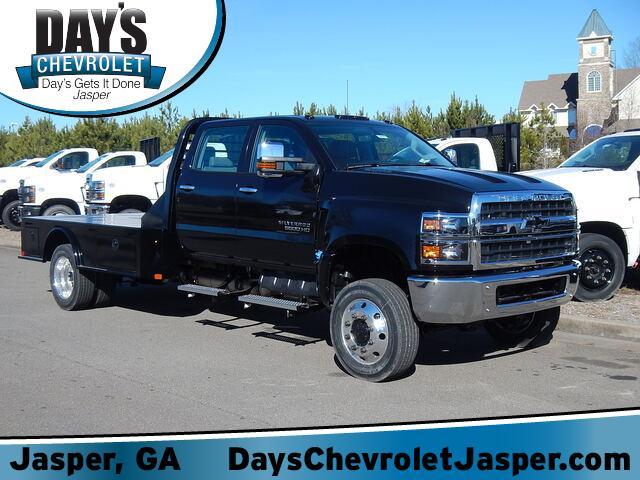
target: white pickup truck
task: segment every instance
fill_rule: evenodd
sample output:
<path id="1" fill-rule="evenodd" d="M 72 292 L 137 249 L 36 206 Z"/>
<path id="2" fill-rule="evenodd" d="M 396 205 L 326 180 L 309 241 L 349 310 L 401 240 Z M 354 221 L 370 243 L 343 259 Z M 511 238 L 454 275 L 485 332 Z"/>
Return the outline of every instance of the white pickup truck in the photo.
<path id="1" fill-rule="evenodd" d="M 129 213 L 146 212 L 164 192 L 168 169 L 173 153 L 172 149 L 146 165 L 130 167 L 118 167 L 105 170 L 101 170 L 86 176 L 85 195 L 85 213 L 89 215 L 112 213 Z"/>
<path id="2" fill-rule="evenodd" d="M 430 143 L 438 150 L 447 156 L 457 167 L 491 171 L 498 171 L 498 167 L 494 150 L 489 140 L 482 138 L 453 137 L 445 139 L 431 140 Z"/>
<path id="3" fill-rule="evenodd" d="M 610 299 L 620 287 L 624 279 L 626 267 L 633 267 L 640 254 L 640 131 L 630 131 L 600 138 L 576 153 L 557 168 L 521 173 L 552 182 L 572 192 L 576 201 L 581 229 L 580 244 L 580 259 L 583 263 L 579 287 L 576 296 L 577 300 L 588 301 Z"/>
<path id="4" fill-rule="evenodd" d="M 1 167 L 4 168 L 23 168 L 36 165 L 36 164 L 45 159 L 42 157 L 38 158 L 34 158 L 24 159 L 18 160 L 5 167 Z"/>
<path id="5" fill-rule="evenodd" d="M 35 165 L 22 168 L 8 168 L 0 171 L 0 208 L 2 220 L 5 226 L 12 230 L 20 230 L 20 219 L 18 191 L 20 180 L 26 177 L 53 176 L 78 169 L 98 157 L 98 152 L 91 148 L 72 148 L 59 151 L 42 160 Z"/>
<path id="6" fill-rule="evenodd" d="M 84 214 L 83 204 L 84 202 L 83 189 L 87 175 L 105 169 L 129 166 L 142 166 L 148 164 L 144 153 L 136 151 L 118 151 L 104 154 L 75 171 L 71 171 L 52 177 L 37 176 L 33 177 L 26 177 L 21 181 L 19 189 L 20 209 L 21 217 Z"/>

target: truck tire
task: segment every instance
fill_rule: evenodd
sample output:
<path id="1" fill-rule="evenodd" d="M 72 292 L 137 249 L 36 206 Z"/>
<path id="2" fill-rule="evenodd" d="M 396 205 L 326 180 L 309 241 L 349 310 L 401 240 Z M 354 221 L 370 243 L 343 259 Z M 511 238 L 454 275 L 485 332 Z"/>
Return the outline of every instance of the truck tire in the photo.
<path id="1" fill-rule="evenodd" d="M 560 314 L 560 307 L 556 307 L 549 309 L 540 311 L 535 313 L 502 318 L 488 321 L 485 323 L 485 327 L 490 336 L 502 347 L 506 348 L 519 347 L 536 347 L 547 343 L 551 340 L 553 332 L 557 326 Z"/>
<path id="2" fill-rule="evenodd" d="M 342 289 L 335 300 L 331 313 L 330 324 L 330 336 L 340 365 L 354 377 L 373 382 L 379 382 L 391 380 L 403 374 L 414 364 L 419 344 L 419 330 L 413 318 L 412 312 L 406 293 L 392 282 L 382 279 L 366 279 L 351 283 Z"/>
<path id="3" fill-rule="evenodd" d="M 48 216 L 69 215 L 75 215 L 76 213 L 71 207 L 64 205 L 54 205 L 49 207 L 44 211 L 43 216 Z"/>
<path id="4" fill-rule="evenodd" d="M 6 205 L 2 212 L 2 220 L 5 226 L 9 229 L 13 231 L 18 231 L 21 229 L 21 225 L 19 211 L 19 200 L 13 200 Z"/>
<path id="5" fill-rule="evenodd" d="M 117 278 L 113 275 L 107 274 L 99 274 L 96 279 L 95 296 L 92 303 L 92 306 L 98 308 L 106 307 L 111 305 L 117 282 Z"/>
<path id="6" fill-rule="evenodd" d="M 607 236 L 591 233 L 586 233 L 580 236 L 580 251 L 579 258 L 582 263 L 579 286 L 575 296 L 576 300 L 587 302 L 602 300 L 607 300 L 613 297 L 622 284 L 625 275 L 626 263 L 623 253 L 617 243 Z"/>
<path id="7" fill-rule="evenodd" d="M 94 301 L 96 293 L 95 275 L 91 272 L 84 272 L 78 269 L 73 249 L 70 244 L 64 244 L 57 247 L 52 255 L 50 267 L 50 278 L 51 290 L 55 300 L 62 309 L 70 311 L 75 310 L 81 310 L 90 307 Z"/>

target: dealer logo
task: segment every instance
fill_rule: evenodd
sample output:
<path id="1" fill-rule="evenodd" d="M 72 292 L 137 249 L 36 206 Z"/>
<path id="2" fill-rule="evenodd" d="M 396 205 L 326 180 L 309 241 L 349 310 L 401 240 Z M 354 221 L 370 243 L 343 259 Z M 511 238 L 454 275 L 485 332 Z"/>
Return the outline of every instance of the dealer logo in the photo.
<path id="1" fill-rule="evenodd" d="M 32 57 L 30 65 L 16 68 L 23 89 L 39 88 L 39 78 L 44 78 L 42 86 L 46 88 L 69 89 L 74 88 L 79 90 L 73 100 L 93 100 L 95 94 L 101 99 L 106 99 L 111 88 L 139 88 L 160 89 L 166 68 L 151 65 L 151 56 L 145 53 L 148 42 L 144 27 L 147 21 L 145 11 L 135 8 L 125 9 L 125 2 L 120 2 L 117 9 L 100 10 L 96 9 L 71 9 L 66 16 L 58 10 L 36 10 L 36 53 Z M 104 78 L 100 81 L 79 79 L 58 81 L 48 79 L 52 77 L 77 75 L 128 76 L 142 78 L 128 82 L 118 78 Z M 117 39 L 111 38 L 117 21 L 124 36 Z M 112 52 L 110 47 L 117 44 L 121 51 Z"/>
<path id="2" fill-rule="evenodd" d="M 0 15 L 0 41 L 4 61 L 0 63 L 0 94 L 24 106 L 59 115 L 79 117 L 107 117 L 139 111 L 161 103 L 189 87 L 213 62 L 221 46 L 225 29 L 226 10 L 224 0 L 190 0 L 183 4 L 154 0 L 22 0 L 11 3 L 11 15 Z"/>

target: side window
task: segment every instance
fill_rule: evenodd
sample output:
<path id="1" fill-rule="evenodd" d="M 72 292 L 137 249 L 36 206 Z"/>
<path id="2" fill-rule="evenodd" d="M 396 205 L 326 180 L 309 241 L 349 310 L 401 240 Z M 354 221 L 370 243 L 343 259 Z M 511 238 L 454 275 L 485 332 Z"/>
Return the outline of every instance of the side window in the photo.
<path id="1" fill-rule="evenodd" d="M 87 152 L 75 152 L 66 155 L 57 161 L 55 168 L 62 170 L 74 170 L 78 169 L 86 164 L 89 160 L 89 156 Z"/>
<path id="2" fill-rule="evenodd" d="M 237 126 L 228 126 L 214 127 L 207 131 L 201 138 L 192 167 L 195 170 L 203 172 L 237 173 L 242 153 L 242 148 L 245 142 L 249 127 L 236 125 Z"/>
<path id="3" fill-rule="evenodd" d="M 264 125 L 260 127 L 257 137 L 250 171 L 255 172 L 257 163 L 261 158 L 267 157 L 302 158 L 305 163 L 316 163 L 314 156 L 296 130 L 289 126 L 277 125 Z"/>
<path id="4" fill-rule="evenodd" d="M 135 165 L 135 156 L 131 155 L 125 155 L 121 156 L 114 157 L 106 162 L 101 168 L 106 168 L 126 166 L 131 166 Z"/>
<path id="5" fill-rule="evenodd" d="M 474 144 L 460 144 L 449 147 L 445 150 L 445 154 L 455 163 L 457 167 L 461 168 L 476 169 L 480 169 L 480 154 L 478 146 Z"/>

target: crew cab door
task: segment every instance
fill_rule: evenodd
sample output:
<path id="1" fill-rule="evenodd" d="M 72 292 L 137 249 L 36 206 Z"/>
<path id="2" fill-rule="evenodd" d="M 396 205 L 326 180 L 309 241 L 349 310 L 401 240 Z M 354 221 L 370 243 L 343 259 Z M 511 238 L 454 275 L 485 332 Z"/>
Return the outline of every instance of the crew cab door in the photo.
<path id="1" fill-rule="evenodd" d="M 314 269 L 315 238 L 317 218 L 317 200 L 320 171 L 315 157 L 309 147 L 309 143 L 304 138 L 304 132 L 291 123 L 271 121 L 259 125 L 252 151 L 248 174 L 239 175 L 237 200 L 238 214 L 238 255 L 253 263 L 261 264 L 265 269 L 269 267 L 300 270 Z M 317 166 L 304 174 L 262 177 L 257 174 L 257 162 L 264 157 L 303 158 L 305 163 L 312 163 Z"/>
<path id="2" fill-rule="evenodd" d="M 251 123 L 217 122 L 201 125 L 194 138 L 178 180 L 175 194 L 175 209 L 176 229 L 181 245 L 194 255 L 209 258 L 214 261 L 219 257 L 235 257 L 236 211 L 236 198 L 239 172 L 246 163 L 246 153 Z"/>

